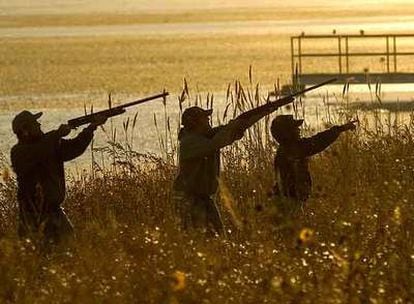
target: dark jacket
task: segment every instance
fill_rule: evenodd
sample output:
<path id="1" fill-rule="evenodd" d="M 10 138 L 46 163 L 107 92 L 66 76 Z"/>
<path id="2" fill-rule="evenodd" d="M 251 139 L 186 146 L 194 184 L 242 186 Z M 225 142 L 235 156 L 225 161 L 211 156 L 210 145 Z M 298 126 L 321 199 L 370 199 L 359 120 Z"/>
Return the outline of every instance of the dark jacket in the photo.
<path id="1" fill-rule="evenodd" d="M 297 140 L 281 143 L 277 151 L 274 161 L 274 168 L 276 173 L 277 183 L 275 187 L 276 193 L 291 198 L 301 201 L 307 200 L 310 194 L 312 181 L 308 166 L 308 158 L 311 156 L 323 151 L 338 138 L 340 131 L 338 127 L 332 127 L 332 128 L 308 138 L 301 138 Z"/>
<path id="2" fill-rule="evenodd" d="M 71 160 L 81 155 L 86 149 L 93 137 L 94 128 L 86 127 L 75 139 L 62 139 L 56 130 L 44 134 L 41 139 L 34 143 L 17 143 L 11 150 L 11 156 L 12 166 L 17 176 L 19 208 L 21 212 L 35 213 L 41 215 L 56 212 L 59 208 L 65 197 L 65 187 L 64 162 Z"/>
<path id="3" fill-rule="evenodd" d="M 237 123 L 230 123 L 224 126 L 212 128 L 208 135 L 203 135 L 192 132 L 185 129 L 181 130 L 179 136 L 180 145 L 179 150 L 179 172 L 174 184 L 174 190 L 182 191 L 189 195 L 198 196 L 209 196 L 217 192 L 218 184 L 218 180 L 220 169 L 220 149 L 234 142 L 237 138 L 235 129 L 237 128 Z"/>
<path id="4" fill-rule="evenodd" d="M 179 152 L 179 173 L 174 184 L 174 190 L 185 192 L 187 195 L 203 197 L 210 196 L 217 192 L 220 169 L 220 149 L 231 144 L 235 141 L 242 138 L 244 131 L 268 114 L 277 109 L 277 104 L 269 103 L 240 115 L 236 118 L 225 125 L 213 128 L 208 135 L 198 134 L 184 128 L 180 130 L 179 139 L 180 143 Z"/>

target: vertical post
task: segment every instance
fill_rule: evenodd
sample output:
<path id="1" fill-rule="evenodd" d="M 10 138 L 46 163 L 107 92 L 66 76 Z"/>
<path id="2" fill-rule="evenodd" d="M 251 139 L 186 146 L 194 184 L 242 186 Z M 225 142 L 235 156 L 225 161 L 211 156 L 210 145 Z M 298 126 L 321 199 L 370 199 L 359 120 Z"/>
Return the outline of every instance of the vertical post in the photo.
<path id="1" fill-rule="evenodd" d="M 339 74 L 342 74 L 342 61 L 341 44 L 341 37 L 339 34 L 338 39 L 338 56 L 339 70 Z"/>
<path id="2" fill-rule="evenodd" d="M 348 43 L 349 38 L 347 35 L 345 39 L 346 56 L 346 73 L 349 74 L 349 41 Z"/>
<path id="3" fill-rule="evenodd" d="M 387 73 L 390 73 L 390 58 L 389 41 L 389 35 L 387 35 L 386 38 L 386 59 L 387 69 Z"/>
<path id="4" fill-rule="evenodd" d="M 295 59 L 294 44 L 294 39 L 295 39 L 292 35 L 291 40 L 291 70 L 292 80 L 292 84 L 293 84 L 295 80 L 294 81 L 295 70 L 294 72 L 295 66 L 294 68 L 295 63 Z"/>
<path id="5" fill-rule="evenodd" d="M 393 45 L 394 61 L 394 71 L 396 74 L 397 70 L 397 52 L 396 48 L 397 50 L 396 41 L 396 37 L 394 34 L 393 39 Z"/>
<path id="6" fill-rule="evenodd" d="M 298 40 L 298 48 L 299 64 L 299 73 L 301 76 L 302 72 L 302 60 L 301 43 L 302 37 L 299 37 Z"/>

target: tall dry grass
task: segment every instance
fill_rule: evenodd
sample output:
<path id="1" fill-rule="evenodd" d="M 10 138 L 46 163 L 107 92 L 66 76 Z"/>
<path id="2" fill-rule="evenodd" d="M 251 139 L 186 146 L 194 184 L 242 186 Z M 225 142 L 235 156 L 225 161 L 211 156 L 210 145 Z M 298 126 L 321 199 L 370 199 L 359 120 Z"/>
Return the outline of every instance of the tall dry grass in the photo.
<path id="1" fill-rule="evenodd" d="M 165 157 L 136 153 L 132 144 L 134 122 L 126 122 L 117 137 L 116 131 L 107 127 L 109 146 L 94 150 L 93 172 L 69 177 L 65 207 L 76 228 L 76 239 L 67 246 L 45 253 L 32 241 L 15 239 L 16 202 L 14 177 L 4 170 L 0 193 L 0 300 L 5 303 L 47 303 L 54 302 L 77 303 L 411 303 L 414 298 L 414 186 L 414 122 L 400 125 L 375 113 L 376 126 L 367 128 L 368 120 L 359 113 L 361 124 L 356 132 L 343 134 L 337 142 L 325 152 L 313 158 L 311 168 L 314 179 L 313 193 L 303 212 L 288 222 L 277 214 L 274 199 L 268 195 L 273 182 L 272 161 L 275 145 L 268 133 L 269 118 L 254 126 L 241 141 L 223 150 L 222 199 L 220 205 L 227 231 L 225 236 L 210 239 L 197 232 L 180 230 L 170 197 L 172 182 L 176 173 L 176 128 L 167 121 L 165 125 L 155 118 L 160 135 L 159 142 L 165 150 Z M 263 102 L 264 95 L 250 77 L 250 83 L 243 87 L 238 81 L 230 85 L 227 94 L 227 107 L 217 118 L 223 122 L 243 111 Z M 188 102 L 214 106 L 214 96 L 192 96 L 186 84 L 177 101 L 182 109 Z M 356 114 L 345 111 L 340 115 L 324 113 L 334 124 Z M 304 103 L 299 99 L 293 107 L 298 115 L 306 112 Z M 341 100 L 346 104 L 347 92 L 346 86 Z M 107 155 L 106 162 L 101 161 L 101 154 Z M 306 133 L 315 131 L 308 126 Z M 116 138 L 126 137 L 126 142 Z"/>

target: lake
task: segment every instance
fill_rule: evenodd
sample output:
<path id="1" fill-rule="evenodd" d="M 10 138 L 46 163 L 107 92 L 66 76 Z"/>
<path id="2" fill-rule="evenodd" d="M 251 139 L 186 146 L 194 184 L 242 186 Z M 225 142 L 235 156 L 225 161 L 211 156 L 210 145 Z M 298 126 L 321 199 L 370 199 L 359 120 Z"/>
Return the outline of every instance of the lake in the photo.
<path id="1" fill-rule="evenodd" d="M 333 28 L 340 33 L 358 33 L 361 28 L 367 33 L 391 33 L 405 32 L 407 28 L 414 29 L 414 16 L 400 16 L 396 18 L 384 17 L 303 19 L 291 20 L 208 22 L 187 22 L 162 24 L 158 23 L 150 24 L 145 24 L 98 26 L 40 27 L 0 28 L 0 39 L 16 39 L 24 41 L 28 39 L 40 41 L 44 38 L 57 37 L 64 39 L 73 37 L 144 36 L 153 36 L 178 37 L 191 35 L 198 36 L 224 36 L 239 35 L 243 40 L 243 35 L 294 35 L 305 31 L 310 34 L 330 34 Z M 83 108 L 78 106 L 68 107 L 66 103 L 75 99 L 80 100 L 90 98 L 91 95 L 100 100 L 106 98 L 100 93 L 85 91 L 76 91 L 68 93 L 32 93 L 12 95 L 8 94 L 0 96 L 0 102 L 27 100 L 41 100 L 47 104 L 48 100 L 55 106 L 43 109 L 45 113 L 41 120 L 44 130 L 49 130 L 58 126 L 69 119 L 83 114 Z M 126 114 L 113 120 L 114 127 L 117 131 L 117 138 L 121 140 L 124 136 L 122 124 L 127 117 L 131 117 L 138 111 L 138 121 L 134 134 L 134 147 L 137 151 L 154 153 L 161 155 L 157 134 L 164 134 L 164 131 L 157 130 L 154 123 L 154 113 L 158 119 L 159 129 L 164 130 L 164 110 L 160 101 L 155 101 L 132 109 Z M 311 125 L 319 126 L 328 119 L 326 115 L 326 103 L 322 96 L 330 95 L 329 104 L 333 107 L 341 98 L 342 86 L 330 86 L 329 89 L 323 88 L 305 97 L 307 122 Z M 17 110 L 11 109 L 5 109 L 0 114 L 0 137 L 2 141 L 2 151 L 9 151 L 15 140 L 12 134 L 10 124 Z M 383 87 L 385 101 L 392 102 L 399 100 L 407 102 L 413 101 L 413 85 L 389 85 Z M 351 102 L 372 103 L 372 96 L 369 92 L 366 85 L 353 85 L 351 89 Z M 174 136 L 178 126 L 178 112 L 177 93 L 175 89 L 169 99 L 167 109 Z M 223 90 L 215 93 L 215 106 L 216 112 L 222 113 L 226 104 Z M 90 162 L 89 154 L 85 154 L 79 160 L 72 163 L 69 167 L 84 166 Z M 97 133 L 96 146 L 104 145 L 108 138 L 101 130 Z M 126 102 L 141 97 L 126 93 L 120 98 Z M 409 120 L 409 112 L 402 110 L 398 115 L 402 122 Z M 381 113 L 386 117 L 390 112 L 382 109 Z M 204 91 L 199 91 L 202 97 L 208 94 Z M 285 61 L 287 71 L 290 67 L 290 63 Z M 108 122 L 105 129 L 110 130 Z M 60 101 L 56 107 L 56 100 Z"/>

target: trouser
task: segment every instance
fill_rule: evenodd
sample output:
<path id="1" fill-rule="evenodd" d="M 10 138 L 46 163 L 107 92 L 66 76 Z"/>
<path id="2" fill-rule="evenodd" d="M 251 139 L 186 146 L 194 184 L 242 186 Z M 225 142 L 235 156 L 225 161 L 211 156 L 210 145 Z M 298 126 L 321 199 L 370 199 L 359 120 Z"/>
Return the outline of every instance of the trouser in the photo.
<path id="1" fill-rule="evenodd" d="M 73 226 L 63 209 L 59 207 L 56 211 L 41 214 L 37 213 L 20 211 L 18 233 L 21 238 L 33 237 L 33 236 L 42 238 L 47 242 L 58 243 L 71 237 L 74 231 Z"/>
<path id="2" fill-rule="evenodd" d="M 207 195 L 195 195 L 189 194 L 179 191 L 175 191 L 173 197 L 183 228 L 186 229 L 192 228 L 205 230 L 206 232 L 216 234 L 222 234 L 224 230 L 222 219 L 218 208 L 214 199 Z"/>
<path id="3" fill-rule="evenodd" d="M 298 199 L 281 196 L 276 196 L 278 197 L 275 197 L 276 202 L 276 206 L 280 215 L 290 217 L 294 217 L 302 212 L 305 201 L 298 200 Z"/>

